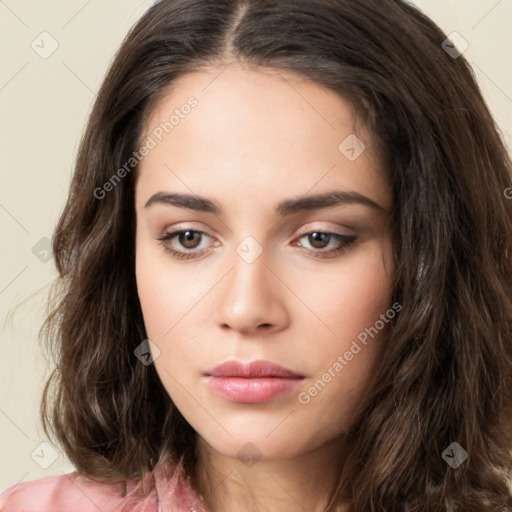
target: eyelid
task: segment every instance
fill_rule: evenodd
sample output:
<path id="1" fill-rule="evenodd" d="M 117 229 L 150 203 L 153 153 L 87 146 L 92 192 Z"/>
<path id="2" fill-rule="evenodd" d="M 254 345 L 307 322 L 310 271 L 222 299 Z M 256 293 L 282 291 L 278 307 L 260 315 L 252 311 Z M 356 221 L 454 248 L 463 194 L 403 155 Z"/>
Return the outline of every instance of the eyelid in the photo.
<path id="1" fill-rule="evenodd" d="M 293 240 L 314 232 L 320 232 L 338 235 L 344 237 L 350 237 L 355 235 L 355 230 L 348 226 L 344 226 L 352 232 L 347 233 L 339 232 L 339 228 L 332 228 L 324 226 L 314 226 L 306 225 L 294 236 Z M 212 240 L 216 240 L 219 241 L 219 238 L 210 234 L 208 230 L 203 228 L 197 228 L 191 223 L 182 222 L 184 223 L 174 225 L 171 227 L 166 227 L 159 232 L 159 236 L 163 236 L 166 234 L 189 230 L 197 232 L 207 236 Z"/>
<path id="2" fill-rule="evenodd" d="M 352 247 L 357 241 L 358 235 L 346 235 L 332 231 L 312 228 L 297 236 L 293 240 L 293 246 L 304 247 L 298 240 L 306 236 L 316 233 L 320 233 L 336 239 L 343 243 L 334 249 L 324 250 L 306 249 L 306 252 L 313 254 L 315 258 L 324 259 L 329 259 L 333 258 Z M 210 248 L 200 250 L 196 249 L 188 250 L 178 250 L 163 246 L 164 250 L 170 253 L 175 258 L 181 260 L 189 260 L 200 259 L 205 255 L 212 251 Z M 208 233 L 188 227 L 178 228 L 174 230 L 164 231 L 160 236 L 156 238 L 163 245 L 165 241 L 169 241 L 186 232 L 191 231 L 215 240 L 215 237 L 211 237 Z"/>
<path id="3" fill-rule="evenodd" d="M 183 223 L 175 225 L 165 227 L 159 231 L 159 235 L 164 235 L 168 233 L 180 232 L 185 231 L 192 231 L 200 233 L 205 235 L 212 239 L 216 239 L 217 237 L 212 235 L 207 228 L 202 227 L 196 227 L 193 223 L 189 223 L 183 222 Z"/>
<path id="4" fill-rule="evenodd" d="M 347 226 L 343 226 L 350 232 L 341 232 L 338 230 L 342 229 L 338 224 L 338 227 L 330 227 L 314 225 L 308 225 L 304 228 L 302 228 L 297 236 L 299 237 L 314 232 L 321 232 L 339 235 L 341 236 L 348 237 L 356 235 L 356 231 L 354 228 Z"/>

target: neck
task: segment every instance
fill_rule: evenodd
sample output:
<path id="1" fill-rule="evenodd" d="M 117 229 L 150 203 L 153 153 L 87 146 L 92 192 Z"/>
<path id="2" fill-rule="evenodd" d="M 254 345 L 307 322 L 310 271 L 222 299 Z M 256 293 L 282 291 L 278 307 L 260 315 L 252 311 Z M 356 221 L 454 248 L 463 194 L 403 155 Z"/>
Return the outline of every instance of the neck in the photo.
<path id="1" fill-rule="evenodd" d="M 336 439 L 310 452 L 286 459 L 269 460 L 264 458 L 250 462 L 225 456 L 215 450 L 198 435 L 197 442 L 198 463 L 196 469 L 196 479 L 199 490 L 210 512 L 237 512 L 244 510 L 255 512 L 270 512 L 286 510 L 288 512 L 324 512 L 331 492 L 337 483 L 342 460 L 341 439 Z M 347 509 L 339 506 L 335 511 L 342 512 Z"/>

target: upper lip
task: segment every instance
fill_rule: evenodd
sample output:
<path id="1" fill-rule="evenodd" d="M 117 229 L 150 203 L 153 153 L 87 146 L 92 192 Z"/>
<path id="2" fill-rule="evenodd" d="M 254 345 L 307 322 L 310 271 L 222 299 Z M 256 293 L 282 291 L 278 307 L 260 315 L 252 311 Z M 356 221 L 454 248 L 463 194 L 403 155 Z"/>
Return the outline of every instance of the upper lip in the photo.
<path id="1" fill-rule="evenodd" d="M 295 372 L 278 364 L 264 360 L 257 360 L 246 362 L 235 360 L 228 360 L 214 366 L 205 371 L 203 375 L 218 377 L 244 377 L 248 378 L 253 377 L 277 377 L 300 378 L 306 377 L 303 375 Z"/>

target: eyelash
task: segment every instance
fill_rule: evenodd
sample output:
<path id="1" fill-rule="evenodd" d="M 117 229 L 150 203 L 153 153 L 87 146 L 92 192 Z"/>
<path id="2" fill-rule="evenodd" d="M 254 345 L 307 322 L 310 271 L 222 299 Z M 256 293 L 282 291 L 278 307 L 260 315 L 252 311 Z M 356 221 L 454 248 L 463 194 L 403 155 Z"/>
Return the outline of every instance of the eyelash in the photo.
<path id="1" fill-rule="evenodd" d="M 299 239 L 311 234 L 316 233 L 330 236 L 342 242 L 339 248 L 327 250 L 329 251 L 322 250 L 306 249 L 310 252 L 321 254 L 320 258 L 327 258 L 332 255 L 334 256 L 348 249 L 357 239 L 357 237 L 353 235 L 343 235 L 336 233 L 325 231 L 315 230 L 302 234 Z M 170 253 L 172 257 L 179 259 L 190 259 L 195 257 L 193 252 L 189 252 L 177 251 L 165 245 L 165 242 L 171 240 L 178 235 L 188 232 L 194 233 L 198 233 L 207 237 L 212 238 L 206 233 L 198 230 L 186 229 L 164 233 L 160 236 L 156 238 L 163 247 L 166 252 Z"/>

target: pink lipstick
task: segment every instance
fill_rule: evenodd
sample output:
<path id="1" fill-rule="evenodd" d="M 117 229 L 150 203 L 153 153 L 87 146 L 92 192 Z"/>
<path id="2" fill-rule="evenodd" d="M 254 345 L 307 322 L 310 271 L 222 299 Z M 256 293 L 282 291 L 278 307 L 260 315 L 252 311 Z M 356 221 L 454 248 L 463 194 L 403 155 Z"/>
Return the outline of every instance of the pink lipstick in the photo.
<path id="1" fill-rule="evenodd" d="M 258 360 L 245 363 L 237 360 L 228 360 L 213 367 L 203 372 L 211 389 L 230 401 L 242 403 L 264 403 L 296 388 L 306 376 L 292 371 L 280 365 L 264 360 Z"/>

